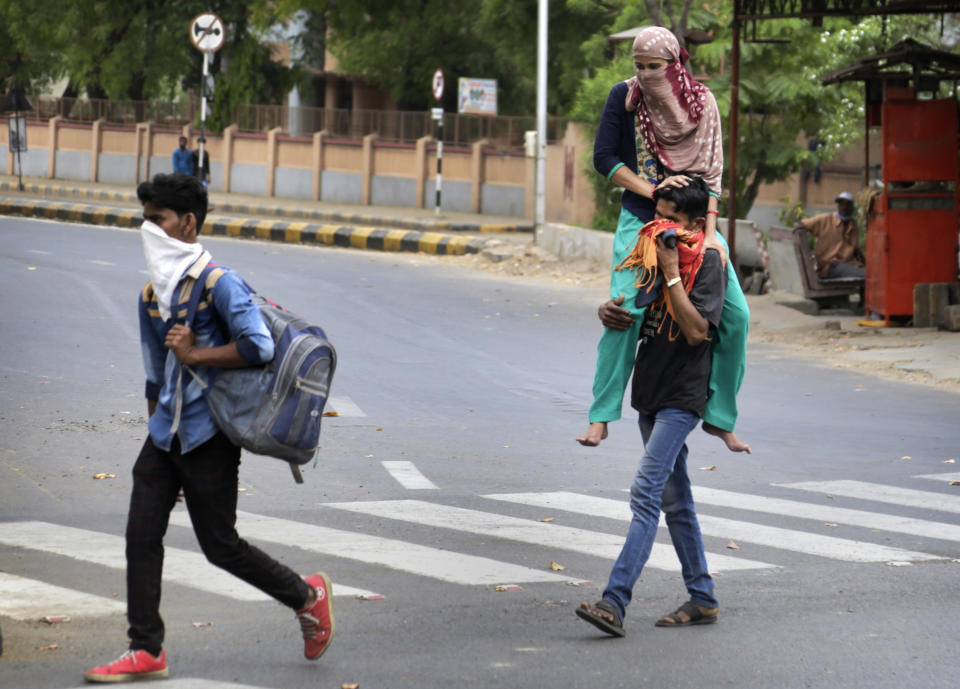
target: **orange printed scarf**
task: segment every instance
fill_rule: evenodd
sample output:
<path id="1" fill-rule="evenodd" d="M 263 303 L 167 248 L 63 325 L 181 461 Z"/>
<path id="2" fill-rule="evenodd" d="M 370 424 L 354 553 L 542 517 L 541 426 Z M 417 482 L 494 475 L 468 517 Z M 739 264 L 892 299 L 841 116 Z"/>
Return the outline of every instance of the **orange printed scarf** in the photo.
<path id="1" fill-rule="evenodd" d="M 656 243 L 659 236 L 672 229 L 676 232 L 680 274 L 682 285 L 689 296 L 703 260 L 705 235 L 702 231 L 689 231 L 677 223 L 664 218 L 659 218 L 648 223 L 639 230 L 636 243 L 631 251 L 616 268 L 616 270 L 630 269 L 640 271 L 638 279 L 634 284 L 638 289 L 644 290 L 649 294 L 655 289 L 660 289 L 659 296 L 651 303 L 651 309 L 665 306 L 675 325 L 675 314 L 668 290 L 660 288 L 660 272 L 657 264 Z M 671 341 L 675 340 L 679 334 L 679 326 L 675 334 L 672 329 L 668 334 Z M 661 329 L 665 319 L 660 324 Z"/>

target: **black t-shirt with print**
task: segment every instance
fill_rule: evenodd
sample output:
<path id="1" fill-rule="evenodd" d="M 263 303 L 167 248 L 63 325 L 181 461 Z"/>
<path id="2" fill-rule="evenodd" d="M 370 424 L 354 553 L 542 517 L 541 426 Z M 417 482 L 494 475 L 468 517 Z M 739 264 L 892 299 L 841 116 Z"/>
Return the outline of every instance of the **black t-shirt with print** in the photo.
<path id="1" fill-rule="evenodd" d="M 676 408 L 702 415 L 707 400 L 709 379 L 711 371 L 711 349 L 725 298 L 727 280 L 719 254 L 714 250 L 707 250 L 689 296 L 691 303 L 709 323 L 708 339 L 695 346 L 689 345 L 663 304 L 649 307 L 642 328 L 633 375 L 632 408 L 652 414 L 662 408 Z M 671 342 L 668 336 L 671 326 L 678 337 Z"/>

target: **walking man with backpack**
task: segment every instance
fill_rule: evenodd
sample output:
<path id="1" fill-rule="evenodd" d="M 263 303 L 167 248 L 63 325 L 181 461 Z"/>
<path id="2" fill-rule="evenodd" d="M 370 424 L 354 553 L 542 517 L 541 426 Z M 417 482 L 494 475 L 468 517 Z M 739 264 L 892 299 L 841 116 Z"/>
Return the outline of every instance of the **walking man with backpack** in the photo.
<path id="1" fill-rule="evenodd" d="M 150 430 L 133 468 L 133 486 L 126 532 L 129 650 L 114 661 L 83 673 L 88 682 L 120 682 L 168 677 L 169 672 L 163 647 L 164 625 L 159 612 L 164 538 L 170 513 L 181 490 L 201 548 L 208 559 L 294 610 L 303 634 L 305 658 L 316 661 L 327 649 L 334 635 L 331 580 L 321 572 L 304 578 L 239 537 L 235 529 L 240 450 L 215 425 L 198 381 L 181 369 L 189 365 L 198 378 L 210 385 L 218 369 L 262 365 L 274 357 L 274 343 L 244 281 L 227 268 L 218 266 L 206 280 L 203 300 L 191 327 L 177 322 L 186 316 L 185 299 L 212 256 L 196 241 L 207 211 L 207 195 L 199 178 L 178 173 L 157 176 L 137 188 L 145 220 L 140 233 L 151 281 L 142 289 L 139 306 L 141 343 L 146 373 L 146 391 Z"/>

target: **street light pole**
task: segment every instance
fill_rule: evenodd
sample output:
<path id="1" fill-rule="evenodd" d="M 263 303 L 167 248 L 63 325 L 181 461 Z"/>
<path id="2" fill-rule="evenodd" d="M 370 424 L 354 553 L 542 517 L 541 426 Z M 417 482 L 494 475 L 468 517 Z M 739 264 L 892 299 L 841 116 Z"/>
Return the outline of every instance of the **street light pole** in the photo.
<path id="1" fill-rule="evenodd" d="M 543 230 L 545 219 L 545 172 L 547 133 L 546 119 L 547 97 L 547 38 L 548 0 L 538 0 L 538 46 L 537 69 L 537 145 L 535 187 L 535 236 Z"/>

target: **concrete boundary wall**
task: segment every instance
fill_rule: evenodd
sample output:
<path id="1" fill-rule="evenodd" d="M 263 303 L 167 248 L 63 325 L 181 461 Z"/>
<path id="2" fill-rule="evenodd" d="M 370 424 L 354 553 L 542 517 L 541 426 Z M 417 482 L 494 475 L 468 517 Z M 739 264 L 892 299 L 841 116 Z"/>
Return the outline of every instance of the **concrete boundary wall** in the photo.
<path id="1" fill-rule="evenodd" d="M 240 133 L 234 124 L 219 135 L 207 134 L 206 148 L 211 159 L 210 190 L 354 204 L 434 208 L 437 143 L 428 136 L 411 145 L 379 141 L 375 134 L 360 141 L 332 139 L 322 131 L 309 138 L 285 136 L 279 128 L 263 134 Z M 172 172 L 172 156 L 180 136 L 188 136 L 190 149 L 196 149 L 199 130 L 189 126 L 179 129 L 165 128 L 148 121 L 129 127 L 106 125 L 102 120 L 92 123 L 75 123 L 56 117 L 46 121 L 28 121 L 28 151 L 21 156 L 25 176 L 134 185 L 155 175 Z M 534 161 L 518 151 L 493 150 L 483 139 L 468 147 L 444 146 L 442 208 L 454 211 L 495 214 L 532 220 Z M 562 218 L 588 224 L 593 211 L 591 203 L 580 203 L 568 192 L 574 169 L 564 170 L 567 189 L 547 189 L 548 213 L 559 213 Z M 569 140 L 566 147 L 549 145 L 547 165 L 571 158 Z M 0 157 L 7 174 L 15 174 L 15 157 L 3 146 Z M 6 120 L 0 121 L 0 141 L 8 141 Z"/>

